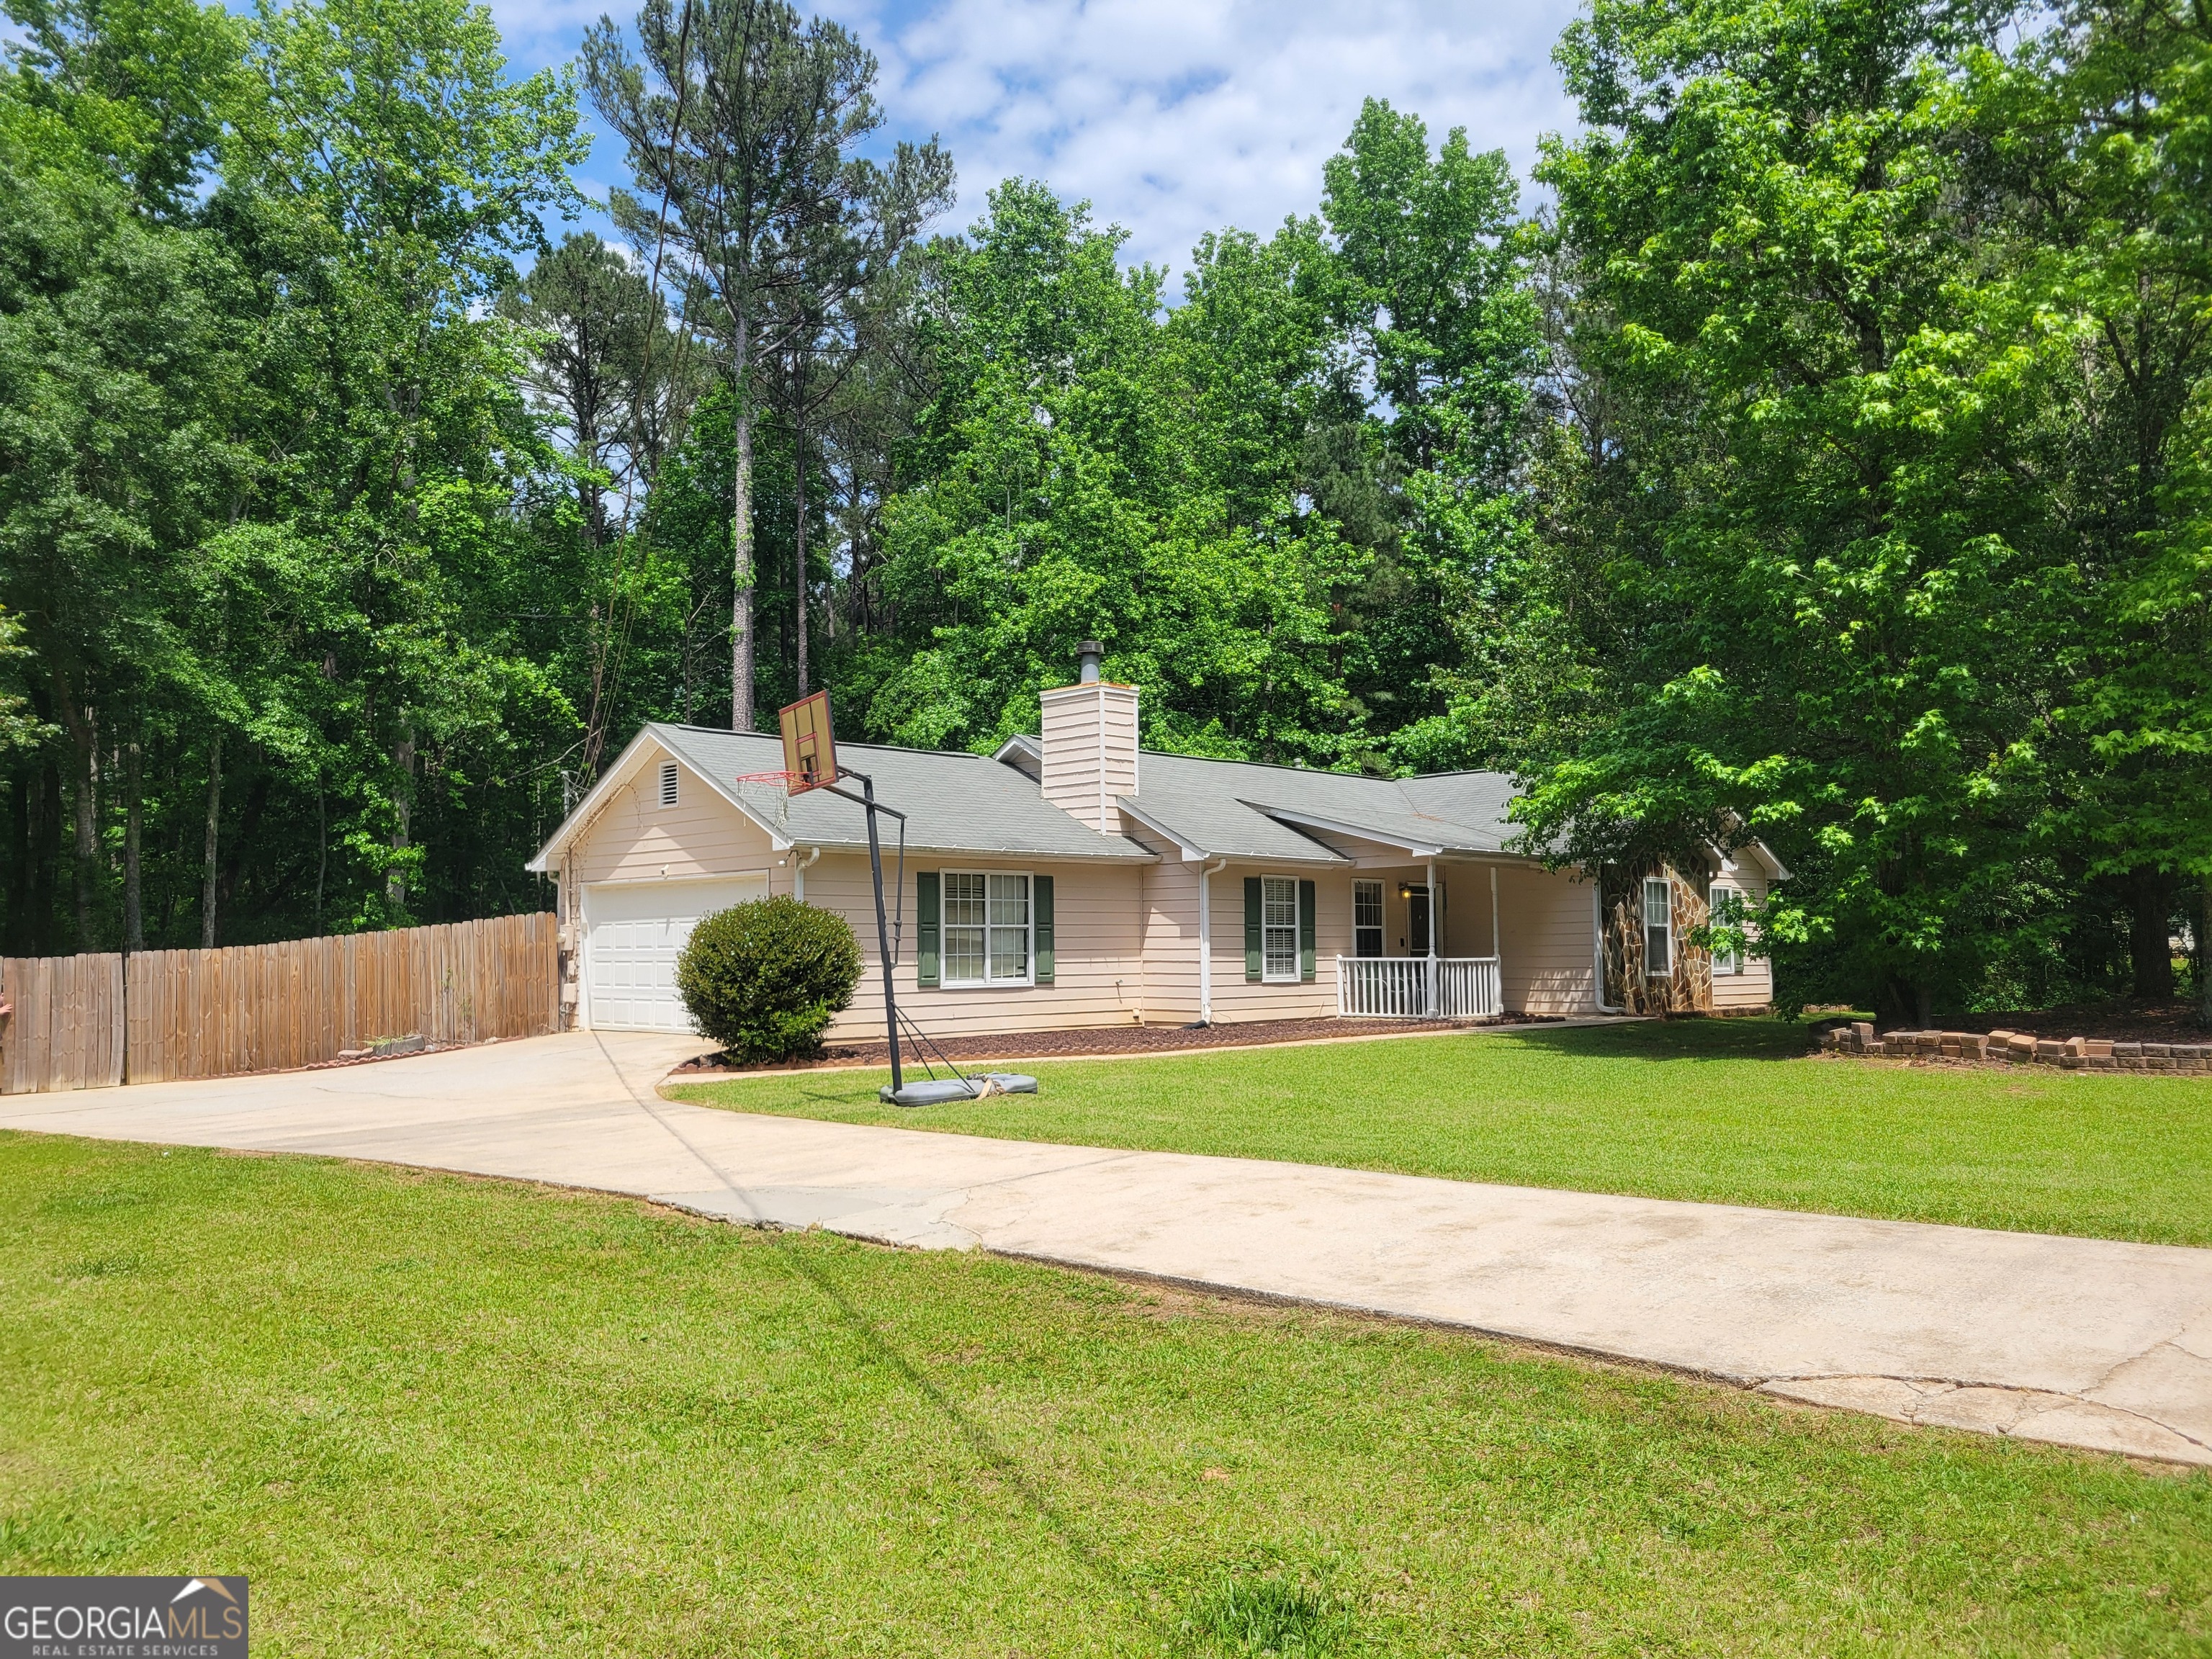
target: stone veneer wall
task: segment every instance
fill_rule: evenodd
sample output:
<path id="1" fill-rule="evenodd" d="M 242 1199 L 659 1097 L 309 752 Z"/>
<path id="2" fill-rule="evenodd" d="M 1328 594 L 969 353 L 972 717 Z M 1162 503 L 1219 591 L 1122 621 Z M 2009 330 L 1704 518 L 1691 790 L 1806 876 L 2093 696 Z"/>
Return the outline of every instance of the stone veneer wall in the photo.
<path id="1" fill-rule="evenodd" d="M 2003 1031 L 1986 1034 L 1934 1030 L 1893 1030 L 1877 1036 L 1869 1022 L 1859 1022 L 1824 1030 L 1819 1040 L 1822 1050 L 1844 1054 L 1966 1063 L 2048 1065 L 2070 1070 L 2212 1073 L 2212 1045 L 2116 1041 L 2075 1036 L 2062 1040 Z"/>

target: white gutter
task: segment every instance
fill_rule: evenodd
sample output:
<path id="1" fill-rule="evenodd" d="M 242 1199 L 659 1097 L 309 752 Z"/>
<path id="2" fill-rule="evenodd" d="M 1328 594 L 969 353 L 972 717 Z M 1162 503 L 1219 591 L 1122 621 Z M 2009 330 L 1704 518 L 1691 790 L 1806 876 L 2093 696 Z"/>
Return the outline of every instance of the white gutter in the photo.
<path id="1" fill-rule="evenodd" d="M 1199 982 L 1200 1001 L 1198 1025 L 1211 1026 L 1212 1020 L 1211 973 L 1210 876 L 1223 870 L 1229 860 L 1224 856 L 1200 867 L 1199 895 Z"/>
<path id="2" fill-rule="evenodd" d="M 1594 936 L 1594 1006 L 1601 1014 L 1620 1014 L 1626 1012 L 1623 1008 L 1606 1005 L 1603 1000 L 1604 952 L 1601 884 L 1594 872 L 1592 881 Z"/>
<path id="3" fill-rule="evenodd" d="M 820 859 L 823 848 L 818 845 L 813 848 L 804 860 L 793 860 L 793 896 L 798 902 L 804 902 L 804 872 Z"/>

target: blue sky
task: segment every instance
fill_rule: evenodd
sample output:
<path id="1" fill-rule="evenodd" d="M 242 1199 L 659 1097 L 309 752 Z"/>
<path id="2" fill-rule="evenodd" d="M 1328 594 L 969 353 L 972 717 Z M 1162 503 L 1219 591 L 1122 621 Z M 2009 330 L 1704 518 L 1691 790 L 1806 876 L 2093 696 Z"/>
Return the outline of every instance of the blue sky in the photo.
<path id="1" fill-rule="evenodd" d="M 813 9 L 848 26 L 879 56 L 890 137 L 941 136 L 959 164 L 961 204 L 943 228 L 963 228 L 981 211 L 986 190 L 1011 173 L 1038 178 L 1130 230 L 1129 257 L 1182 268 L 1199 234 L 1229 224 L 1263 231 L 1318 203 L 1322 161 L 1339 146 L 1365 94 L 1420 113 L 1435 136 L 1462 125 L 1478 148 L 1504 147 L 1524 178 L 1540 134 L 1572 125 L 1549 49 L 1577 9 L 1574 0 L 1512 0 L 1488 5 L 1406 0 L 1334 5 L 1294 0 L 838 0 Z M 622 21 L 630 14 L 601 0 L 491 0 L 515 67 L 525 70 L 572 58 L 586 25 L 606 9 Z M 580 181 L 594 197 L 626 180 L 620 143 L 601 130 Z"/>

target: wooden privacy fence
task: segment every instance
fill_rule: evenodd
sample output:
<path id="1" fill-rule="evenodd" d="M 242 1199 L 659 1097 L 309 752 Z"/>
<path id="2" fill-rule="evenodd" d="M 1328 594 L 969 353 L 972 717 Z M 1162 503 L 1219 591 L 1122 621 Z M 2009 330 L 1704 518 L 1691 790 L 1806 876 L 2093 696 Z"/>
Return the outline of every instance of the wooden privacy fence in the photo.
<path id="1" fill-rule="evenodd" d="M 113 1086 L 122 1080 L 125 1054 L 123 959 L 119 955 L 86 954 L 66 957 L 0 959 L 0 1003 L 13 1003 L 13 1014 L 0 1021 L 0 1092 L 13 1093 Z"/>
<path id="2" fill-rule="evenodd" d="M 420 1034 L 434 1043 L 463 1043 L 550 1033 L 558 1025 L 557 922 L 549 912 L 470 922 L 234 948 L 138 952 L 125 959 L 117 955 L 0 959 L 0 1000 L 14 1002 L 14 1015 L 0 1024 L 0 1093 L 99 1087 L 289 1068 L 331 1059 L 377 1038 Z"/>

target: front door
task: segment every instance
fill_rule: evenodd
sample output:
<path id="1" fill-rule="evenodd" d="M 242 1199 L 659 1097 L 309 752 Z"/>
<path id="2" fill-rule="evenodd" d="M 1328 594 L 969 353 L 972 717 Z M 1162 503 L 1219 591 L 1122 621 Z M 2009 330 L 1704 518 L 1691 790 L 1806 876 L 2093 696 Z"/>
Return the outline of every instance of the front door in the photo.
<path id="1" fill-rule="evenodd" d="M 1430 952 L 1430 898 L 1428 888 L 1424 884 L 1413 884 L 1408 890 L 1409 955 L 1425 957 Z"/>

